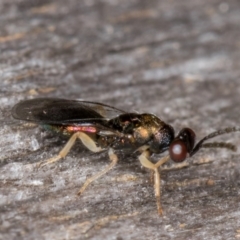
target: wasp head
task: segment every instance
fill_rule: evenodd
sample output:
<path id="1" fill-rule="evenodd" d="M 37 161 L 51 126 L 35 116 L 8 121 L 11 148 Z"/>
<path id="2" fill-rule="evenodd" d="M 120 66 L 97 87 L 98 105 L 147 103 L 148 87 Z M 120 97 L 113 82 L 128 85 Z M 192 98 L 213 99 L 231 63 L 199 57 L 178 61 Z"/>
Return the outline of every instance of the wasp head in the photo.
<path id="1" fill-rule="evenodd" d="M 171 159 L 175 162 L 181 162 L 185 160 L 189 155 L 192 151 L 194 147 L 195 143 L 195 139 L 196 137 L 195 133 L 192 129 L 188 128 L 183 128 L 179 133 L 174 139 L 171 143 L 169 147 L 169 154 Z"/>

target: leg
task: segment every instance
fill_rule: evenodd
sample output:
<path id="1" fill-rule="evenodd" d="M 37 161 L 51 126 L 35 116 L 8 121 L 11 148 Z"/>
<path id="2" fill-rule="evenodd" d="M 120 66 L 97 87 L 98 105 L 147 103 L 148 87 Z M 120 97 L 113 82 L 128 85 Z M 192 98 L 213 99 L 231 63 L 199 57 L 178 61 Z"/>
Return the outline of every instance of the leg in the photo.
<path id="1" fill-rule="evenodd" d="M 155 173 L 154 176 L 154 185 L 155 193 L 157 204 L 157 208 L 159 215 L 163 216 L 161 215 L 163 215 L 163 211 L 161 205 L 160 192 L 161 194 L 160 189 L 161 185 L 159 184 L 161 183 L 160 180 L 160 174 L 157 168 L 155 168 L 154 173 Z"/>
<path id="2" fill-rule="evenodd" d="M 175 163 L 171 166 L 166 166 L 160 169 L 163 170 L 175 170 L 185 168 L 190 166 L 197 165 L 207 164 L 212 162 L 214 161 L 208 158 L 201 158 L 199 161 L 191 163 L 190 165 L 190 163 L 186 161 L 179 163 Z"/>
<path id="3" fill-rule="evenodd" d="M 78 193 L 78 195 L 81 195 L 85 190 L 88 186 L 89 185 L 94 181 L 102 176 L 112 169 L 117 163 L 118 159 L 116 154 L 114 152 L 112 148 L 110 148 L 108 152 L 110 160 L 111 160 L 111 163 L 104 169 L 91 177 L 86 180 L 84 184 L 81 188 Z"/>
<path id="4" fill-rule="evenodd" d="M 166 166 L 160 169 L 163 170 L 175 170 L 187 167 L 189 167 L 190 164 L 187 162 L 185 161 L 181 163 L 175 163 L 174 165 L 170 166 Z"/>
<path id="5" fill-rule="evenodd" d="M 155 193 L 157 204 L 157 208 L 159 215 L 163 215 L 163 211 L 161 206 L 160 195 L 160 174 L 158 170 L 158 167 L 165 163 L 170 159 L 169 156 L 164 157 L 161 159 L 155 164 L 151 162 L 148 158 L 149 158 L 149 153 L 148 151 L 144 151 L 139 157 L 139 159 L 142 165 L 145 167 L 154 171 L 154 185 Z"/>
<path id="6" fill-rule="evenodd" d="M 80 132 L 76 132 L 78 133 L 74 133 L 64 147 L 59 153 L 59 154 L 49 159 L 42 161 L 38 164 L 38 167 L 41 167 L 58 161 L 66 156 L 71 149 L 75 143 L 77 138 L 79 138 L 82 142 L 90 151 L 94 152 L 98 152 L 104 150 L 101 148 L 96 146 L 96 144 L 87 134 Z"/>

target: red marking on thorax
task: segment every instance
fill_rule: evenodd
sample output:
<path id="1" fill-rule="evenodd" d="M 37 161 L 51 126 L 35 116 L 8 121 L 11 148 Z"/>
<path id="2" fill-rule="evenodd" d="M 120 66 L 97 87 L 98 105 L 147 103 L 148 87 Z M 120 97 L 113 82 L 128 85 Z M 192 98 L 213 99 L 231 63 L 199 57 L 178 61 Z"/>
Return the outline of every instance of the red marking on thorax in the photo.
<path id="1" fill-rule="evenodd" d="M 83 131 L 81 132 L 86 132 L 95 133 L 96 132 L 96 128 L 95 127 L 87 126 L 69 126 L 65 129 L 67 129 L 67 131 L 74 132 Z"/>

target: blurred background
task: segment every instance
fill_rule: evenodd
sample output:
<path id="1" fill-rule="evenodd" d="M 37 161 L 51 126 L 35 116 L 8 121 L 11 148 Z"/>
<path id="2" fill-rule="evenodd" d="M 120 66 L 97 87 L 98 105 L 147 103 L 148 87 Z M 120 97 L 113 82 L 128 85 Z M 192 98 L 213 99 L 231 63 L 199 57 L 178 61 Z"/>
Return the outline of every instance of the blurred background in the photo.
<path id="1" fill-rule="evenodd" d="M 80 198 L 75 195 L 87 177 L 92 175 L 108 164 L 108 157 L 103 154 L 91 154 L 79 142 L 62 162 L 37 170 L 31 165 L 56 154 L 64 145 L 65 141 L 44 131 L 39 127 L 15 120 L 11 116 L 11 108 L 21 100 L 39 97 L 54 97 L 102 102 L 127 111 L 153 113 L 174 127 L 176 132 L 185 127 L 193 128 L 196 132 L 198 139 L 217 129 L 232 126 L 239 126 L 240 62 L 240 2 L 236 0 L 225 1 L 215 0 L 152 0 L 148 1 L 134 0 L 65 0 L 0 0 L 0 135 L 0 214 L 0 238 L 5 239 L 180 239 L 240 239 L 240 198 L 239 152 L 233 153 L 226 150 L 203 150 L 190 160 L 190 167 L 173 171 L 162 171 L 162 203 L 164 211 L 164 218 L 157 215 L 155 199 L 149 172 L 141 167 L 136 158 L 124 159 L 115 169 L 92 185 Z M 240 145 L 240 135 L 236 133 L 219 137 L 220 140 Z M 197 165 L 204 161 L 212 163 Z"/>

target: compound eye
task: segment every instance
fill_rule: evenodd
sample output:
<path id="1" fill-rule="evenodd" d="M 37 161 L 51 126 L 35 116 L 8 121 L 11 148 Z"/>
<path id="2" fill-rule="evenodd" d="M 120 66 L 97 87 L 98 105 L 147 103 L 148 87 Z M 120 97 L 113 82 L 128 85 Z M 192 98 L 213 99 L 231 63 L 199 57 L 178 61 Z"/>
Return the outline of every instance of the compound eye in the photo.
<path id="1" fill-rule="evenodd" d="M 188 152 L 186 144 L 183 141 L 179 139 L 175 140 L 170 144 L 169 151 L 170 158 L 175 162 L 182 162 L 187 158 Z"/>

